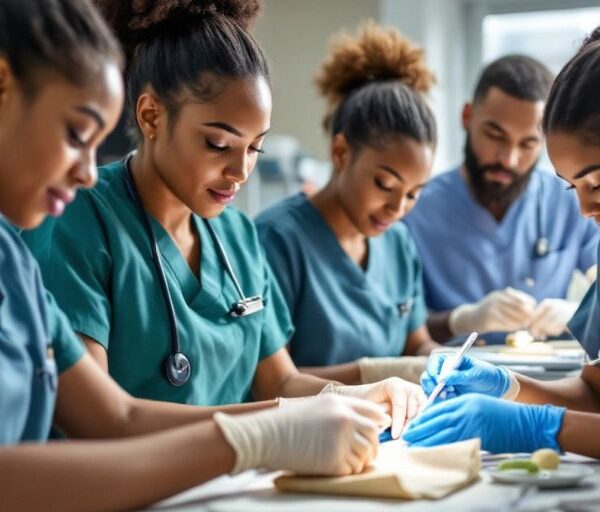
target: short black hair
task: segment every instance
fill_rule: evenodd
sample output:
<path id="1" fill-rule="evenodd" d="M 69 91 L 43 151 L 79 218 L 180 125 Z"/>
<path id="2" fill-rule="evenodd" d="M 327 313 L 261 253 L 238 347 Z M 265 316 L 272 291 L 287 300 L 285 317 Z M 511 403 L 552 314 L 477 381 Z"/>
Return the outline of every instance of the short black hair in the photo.
<path id="1" fill-rule="evenodd" d="M 191 2 L 187 0 L 162 0 L 158 2 L 147 0 L 95 0 L 97 4 L 110 22 L 126 50 L 127 58 L 126 86 L 129 123 L 134 133 L 139 139 L 139 129 L 136 119 L 136 106 L 138 98 L 146 86 L 150 86 L 164 105 L 169 115 L 169 124 L 172 126 L 181 107 L 183 97 L 187 94 L 197 101 L 206 102 L 214 98 L 219 94 L 230 79 L 264 76 L 269 81 L 269 68 L 261 48 L 245 28 L 257 14 L 261 5 L 258 0 L 207 0 L 203 2 Z"/>
<path id="2" fill-rule="evenodd" d="M 119 45 L 100 15 L 88 0 L 0 0 L 0 54 L 6 58 L 19 84 L 28 98 L 32 98 L 38 90 L 41 84 L 40 72 L 47 71 L 56 72 L 71 82 L 77 84 L 83 83 L 98 66 L 100 59 L 113 60 L 120 66 L 123 62 Z"/>
<path id="3" fill-rule="evenodd" d="M 502 57 L 492 62 L 483 69 L 476 86 L 473 98 L 474 103 L 482 101 L 487 95 L 490 89 L 494 87 L 498 88 L 506 94 L 517 99 L 531 102 L 546 101 L 553 79 L 553 74 L 546 66 L 539 61 L 526 55 L 511 54 Z"/>
<path id="4" fill-rule="evenodd" d="M 542 123 L 542 127 L 547 136 L 550 132 L 563 132 L 580 136 L 587 142 L 600 145 L 600 26 L 586 39 L 576 54 L 563 68 L 558 75 L 551 89 L 546 106 Z"/>

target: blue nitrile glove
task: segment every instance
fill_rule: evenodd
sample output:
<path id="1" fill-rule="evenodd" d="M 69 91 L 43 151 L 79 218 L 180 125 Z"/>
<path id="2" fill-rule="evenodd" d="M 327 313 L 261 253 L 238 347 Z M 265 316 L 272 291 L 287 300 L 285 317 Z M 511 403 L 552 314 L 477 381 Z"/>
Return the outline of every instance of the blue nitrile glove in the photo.
<path id="1" fill-rule="evenodd" d="M 566 409 L 549 405 L 527 405 L 476 394 L 467 394 L 462 396 L 433 405 L 416 418 L 405 431 L 402 437 L 412 446 L 434 446 L 474 438 L 481 438 L 482 449 L 495 453 L 518 452 L 532 452 L 541 448 L 550 448 L 560 451 L 557 439 Z"/>
<path id="2" fill-rule="evenodd" d="M 476 393 L 497 397 L 501 397 L 510 389 L 511 379 L 510 372 L 505 368 L 493 365 L 487 362 L 465 356 L 457 369 L 448 375 L 445 380 L 446 386 L 436 402 L 468 393 Z M 431 393 L 437 384 L 444 362 L 454 354 L 434 354 L 430 359 L 426 369 L 421 378 L 421 385 L 427 396 Z"/>

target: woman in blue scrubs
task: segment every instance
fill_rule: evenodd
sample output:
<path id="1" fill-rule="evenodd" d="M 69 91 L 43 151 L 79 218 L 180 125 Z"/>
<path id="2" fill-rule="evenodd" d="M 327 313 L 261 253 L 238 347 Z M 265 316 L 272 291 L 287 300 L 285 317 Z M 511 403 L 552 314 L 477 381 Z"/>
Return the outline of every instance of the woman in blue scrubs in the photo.
<path id="1" fill-rule="evenodd" d="M 291 313 L 295 331 L 289 343 L 290 355 L 303 372 L 348 383 L 368 382 L 399 374 L 406 376 L 418 360 L 415 376 L 417 380 L 427 360 L 396 357 L 426 355 L 436 346 L 425 327 L 426 316 L 421 279 L 421 267 L 415 246 L 405 226 L 399 222 L 413 207 L 430 174 L 436 141 L 435 119 L 424 97 L 434 80 L 424 61 L 423 53 L 393 29 L 386 30 L 370 23 L 355 37 L 343 36 L 337 43 L 324 63 L 317 81 L 321 93 L 329 103 L 325 126 L 331 137 L 330 151 L 334 173 L 326 186 L 312 197 L 300 194 L 287 198 L 259 215 L 256 221 L 260 237 Z"/>
<path id="2" fill-rule="evenodd" d="M 378 424 L 386 420 L 377 406 L 362 400 L 328 396 L 285 408 L 232 416 L 195 407 L 135 399 L 125 392 L 93 361 L 48 292 L 44 289 L 36 262 L 17 233 L 17 228 L 31 229 L 48 215 L 59 216 L 80 187 L 91 187 L 96 180 L 95 150 L 117 122 L 123 99 L 120 48 L 101 18 L 88 0 L 2 0 L 0 8 L 0 226 L 0 510 L 134 510 L 222 474 L 239 472 L 251 467 L 288 468 L 299 472 L 341 474 L 360 471 L 376 454 Z M 52 423 L 78 442 L 46 442 Z M 235 5 L 248 9 L 248 1 Z"/>
<path id="3" fill-rule="evenodd" d="M 527 452 L 546 447 L 600 458 L 600 444 L 597 440 L 600 422 L 600 291 L 596 282 L 587 293 L 568 326 L 585 350 L 588 361 L 579 377 L 547 382 L 537 381 L 467 357 L 460 368 L 446 379 L 453 395 L 462 395 L 442 402 L 425 411 L 404 434 L 406 441 L 418 446 L 442 444 L 472 437 L 482 437 L 482 448 L 495 452 Z M 556 172 L 577 195 L 582 215 L 600 223 L 600 101 L 600 26 L 587 39 L 577 53 L 558 75 L 552 87 L 544 113 L 543 128 L 546 135 L 549 155 Z M 422 382 L 427 392 L 431 392 L 437 381 L 444 357 L 432 358 Z M 498 400 L 503 397 L 513 400 Z"/>
<path id="4" fill-rule="evenodd" d="M 51 221 L 25 238 L 41 266 L 44 281 L 98 363 L 127 391 L 137 397 L 206 406 L 236 405 L 251 397 L 257 400 L 316 395 L 331 383 L 336 393 L 374 400 L 392 408 L 393 432 L 397 437 L 406 419 L 414 415 L 423 397 L 420 387 L 395 379 L 365 387 L 348 387 L 298 372 L 284 347 L 294 331 L 287 308 L 260 247 L 253 224 L 240 211 L 228 206 L 252 171 L 270 125 L 271 99 L 268 68 L 262 50 L 245 29 L 254 20 L 259 6 L 218 10 L 187 1 L 153 2 L 102 0 L 99 4 L 126 48 L 128 112 L 138 140 L 137 151 L 99 170 L 98 185 L 81 193 L 60 219 Z"/>

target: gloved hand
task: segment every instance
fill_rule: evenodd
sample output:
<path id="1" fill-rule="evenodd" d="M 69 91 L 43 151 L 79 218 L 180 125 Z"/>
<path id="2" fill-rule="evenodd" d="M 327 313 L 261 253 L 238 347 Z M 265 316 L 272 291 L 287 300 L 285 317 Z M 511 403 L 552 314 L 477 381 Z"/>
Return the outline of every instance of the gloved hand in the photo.
<path id="1" fill-rule="evenodd" d="M 473 358 L 465 356 L 457 369 L 448 374 L 445 379 L 446 386 L 443 391 L 436 401 L 470 393 L 475 393 L 498 397 L 513 399 L 519 391 L 519 385 L 511 371 L 503 367 Z M 453 354 L 442 353 L 444 354 L 435 354 L 431 356 L 426 370 L 421 377 L 421 385 L 425 393 L 429 395 L 437 385 L 444 366 L 448 360 L 452 358 Z"/>
<path id="2" fill-rule="evenodd" d="M 342 475 L 359 472 L 374 459 L 377 453 L 379 424 L 385 422 L 385 416 L 379 406 L 362 400 L 330 396 L 317 400 L 313 400 L 288 407 L 232 416 L 218 411 L 213 418 L 236 453 L 236 460 L 232 475 L 251 468 L 286 469 L 305 474 Z"/>
<path id="3" fill-rule="evenodd" d="M 390 410 L 392 419 L 391 434 L 393 439 L 397 439 L 407 423 L 421 411 L 427 399 L 420 386 L 402 380 L 396 377 L 392 377 L 376 383 L 351 386 L 336 385 L 331 383 L 324 387 L 320 394 L 331 393 L 368 400 L 380 404 L 386 405 Z"/>
<path id="4" fill-rule="evenodd" d="M 528 328 L 529 332 L 535 337 L 558 336 L 567 330 L 567 324 L 577 309 L 579 303 L 560 299 L 544 299 L 536 307 L 531 318 Z"/>
<path id="5" fill-rule="evenodd" d="M 529 405 L 506 401 L 481 395 L 469 394 L 457 398 L 445 401 L 430 407 L 406 429 L 402 438 L 412 446 L 433 446 L 451 443 L 472 438 L 481 438 L 482 449 L 495 453 L 516 452 L 532 452 L 541 448 L 549 448 L 560 451 L 557 437 L 562 425 L 565 409 L 549 405 Z"/>
<path id="6" fill-rule="evenodd" d="M 466 334 L 473 331 L 483 332 L 504 331 L 512 331 L 521 329 L 529 325 L 536 305 L 535 299 L 526 293 L 509 287 L 503 290 L 497 290 L 490 293 L 477 303 L 460 305 L 451 312 L 448 320 L 449 328 L 455 335 Z"/>
<path id="7" fill-rule="evenodd" d="M 404 356 L 400 357 L 364 357 L 358 360 L 362 383 L 371 383 L 380 381 L 390 377 L 398 377 L 409 382 L 418 384 L 421 375 L 426 367 L 428 359 L 426 356 Z"/>

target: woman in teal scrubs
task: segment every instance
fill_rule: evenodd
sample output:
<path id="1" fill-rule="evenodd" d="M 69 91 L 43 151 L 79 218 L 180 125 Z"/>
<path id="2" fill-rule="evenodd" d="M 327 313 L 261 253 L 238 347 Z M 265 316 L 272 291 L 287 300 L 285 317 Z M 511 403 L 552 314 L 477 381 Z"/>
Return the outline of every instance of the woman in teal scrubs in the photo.
<path id="1" fill-rule="evenodd" d="M 325 125 L 330 135 L 333 174 L 327 185 L 312 197 L 300 194 L 287 198 L 259 215 L 256 221 L 260 237 L 291 313 L 295 330 L 288 347 L 294 361 L 304 372 L 348 383 L 370 382 L 394 375 L 406 376 L 417 361 L 416 380 L 425 366 L 425 358 L 398 358 L 402 355 L 414 356 L 428 354 L 436 344 L 431 340 L 425 324 L 427 314 L 422 290 L 420 262 L 415 246 L 405 226 L 399 222 L 413 207 L 430 174 L 436 140 L 435 120 L 424 97 L 434 80 L 424 61 L 423 53 L 393 29 L 387 31 L 371 23 L 356 37 L 343 36 L 333 48 L 317 80 L 321 93 L 329 102 Z"/>
<path id="2" fill-rule="evenodd" d="M 31 229 L 49 215 L 58 216 L 80 187 L 91 187 L 96 180 L 95 149 L 117 122 L 123 98 L 120 48 L 101 18 L 88 0 L 5 0 L 0 3 L 0 220 L 0 486 L 0 510 L 134 510 L 222 474 L 239 472 L 251 467 L 282 468 L 311 473 L 344 474 L 361 470 L 376 454 L 378 425 L 386 420 L 379 407 L 362 400 L 328 396 L 283 408 L 234 416 L 205 410 L 195 407 L 135 399 L 125 392 L 93 361 L 48 292 L 44 289 L 36 262 L 17 233 L 17 228 Z M 76 441 L 46 442 L 52 422 Z M 236 7 L 248 9 L 247 0 Z M 245 410 L 258 408 L 249 404 Z"/>
<path id="3" fill-rule="evenodd" d="M 537 381 L 467 357 L 459 369 L 445 379 L 453 395 L 462 395 L 442 402 L 425 411 L 404 434 L 404 438 L 413 445 L 424 446 L 447 443 L 472 437 L 482 437 L 482 448 L 495 452 L 527 452 L 542 448 L 551 448 L 600 458 L 600 444 L 597 440 L 600 422 L 600 291 L 596 282 L 589 290 L 568 326 L 585 350 L 588 360 L 580 376 L 551 382 Z M 600 26 L 587 39 L 577 53 L 558 75 L 552 87 L 544 113 L 543 128 L 547 138 L 548 153 L 558 176 L 577 194 L 582 215 L 600 223 L 600 101 Z M 428 393 L 436 385 L 444 357 L 432 358 L 422 382 Z M 514 400 L 498 400 L 502 397 Z"/>
<path id="4" fill-rule="evenodd" d="M 252 21 L 258 8 L 244 8 L 227 15 L 188 1 L 150 2 L 104 0 L 99 4 L 127 48 L 127 104 L 138 139 L 137 151 L 100 169 L 97 187 L 82 192 L 61 218 L 50 222 L 26 238 L 41 267 L 44 281 L 96 360 L 122 387 L 136 397 L 207 406 L 241 403 L 251 396 L 257 400 L 316 395 L 332 382 L 298 372 L 284 347 L 294 331 L 284 300 L 262 252 L 252 223 L 236 209 L 227 206 L 251 173 L 270 125 L 271 99 L 267 65 L 261 49 L 244 28 Z M 396 378 L 366 387 L 333 386 L 336 393 L 370 399 L 391 406 L 394 433 L 397 437 L 406 419 L 414 415 L 423 397 L 420 388 Z"/>

